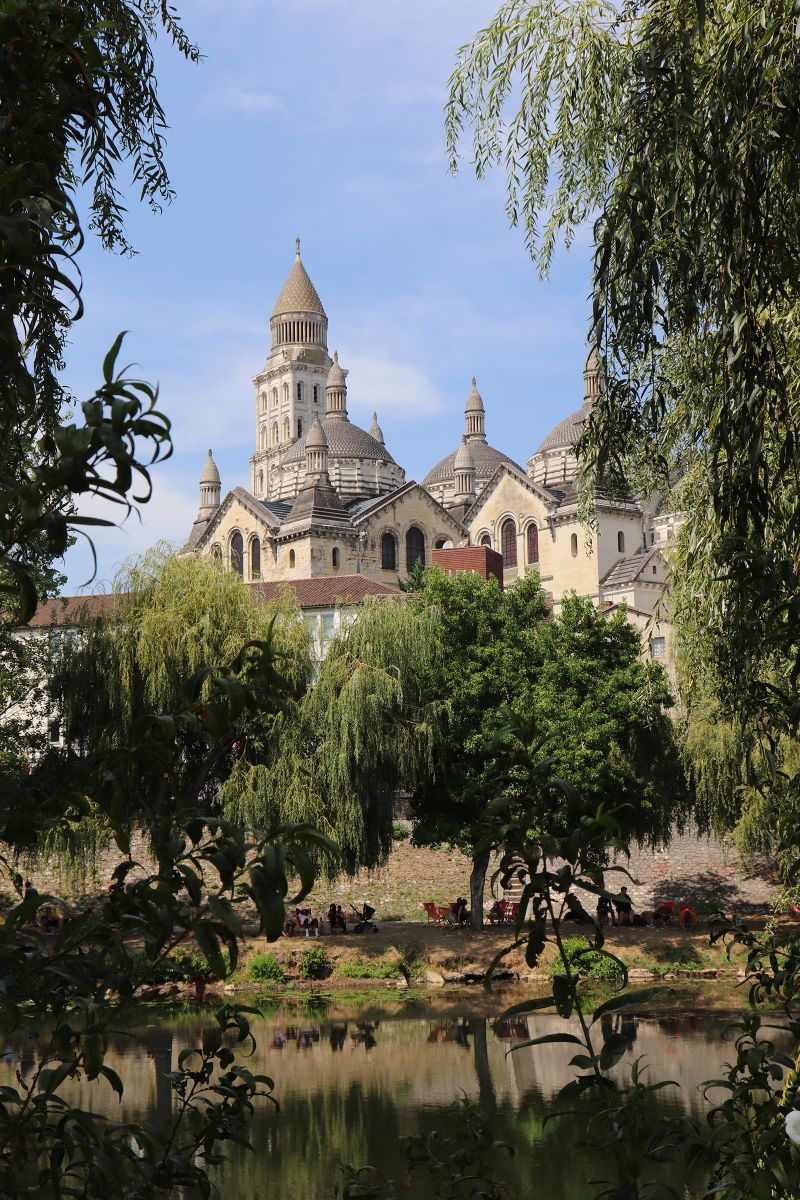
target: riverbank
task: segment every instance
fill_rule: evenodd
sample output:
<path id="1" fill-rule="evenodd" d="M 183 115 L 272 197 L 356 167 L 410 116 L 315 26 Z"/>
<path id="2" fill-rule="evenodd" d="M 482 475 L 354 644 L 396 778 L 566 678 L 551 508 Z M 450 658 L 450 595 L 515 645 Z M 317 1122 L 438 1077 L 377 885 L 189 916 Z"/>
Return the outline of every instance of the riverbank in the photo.
<path id="1" fill-rule="evenodd" d="M 260 988 L 308 992 L 323 989 L 331 993 L 363 990 L 454 989 L 480 985 L 495 958 L 513 942 L 513 928 L 455 929 L 417 922 L 395 922 L 380 926 L 377 933 L 311 937 L 283 937 L 273 944 L 260 937 L 249 937 L 236 972 L 224 983 L 213 987 L 231 995 Z M 708 924 L 700 921 L 694 929 L 620 927 L 607 929 L 605 947 L 625 964 L 632 984 L 660 982 L 676 985 L 717 982 L 733 988 L 744 976 L 744 952 L 737 947 L 728 955 L 723 944 L 710 945 Z M 535 970 L 526 965 L 523 948 L 514 948 L 497 962 L 493 978 L 497 984 L 545 988 L 558 962 L 556 946 L 549 944 Z M 566 934 L 575 947 L 586 942 L 586 935 L 579 925 Z M 762 929 L 768 914 L 753 917 L 752 926 Z"/>

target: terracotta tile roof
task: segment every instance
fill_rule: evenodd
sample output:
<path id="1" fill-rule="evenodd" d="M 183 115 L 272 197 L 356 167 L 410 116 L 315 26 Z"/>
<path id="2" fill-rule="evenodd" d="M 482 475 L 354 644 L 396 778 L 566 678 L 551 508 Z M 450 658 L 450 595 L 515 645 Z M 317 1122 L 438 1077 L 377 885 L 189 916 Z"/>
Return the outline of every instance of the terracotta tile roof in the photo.
<path id="1" fill-rule="evenodd" d="M 288 586 L 293 590 L 302 609 L 329 608 L 338 604 L 360 604 L 368 597 L 403 596 L 403 592 L 396 586 L 358 574 L 345 574 L 334 576 L 320 576 L 290 581 L 276 581 L 257 583 L 249 585 L 262 601 L 278 600 L 283 587 Z"/>
<path id="2" fill-rule="evenodd" d="M 112 593 L 90 594 L 55 598 L 40 604 L 26 628 L 40 628 L 61 626 L 76 623 L 84 615 L 93 617 L 106 616 L 111 613 L 117 597 Z"/>
<path id="3" fill-rule="evenodd" d="M 273 581 L 249 584 L 255 602 L 267 602 L 279 599 L 282 587 L 287 586 L 294 591 L 301 609 L 313 609 L 330 608 L 339 603 L 346 605 L 361 604 L 367 597 L 404 596 L 399 588 L 359 574 L 344 574 L 335 576 L 322 576 L 295 580 L 290 582 Z M 83 616 L 100 617 L 110 615 L 117 598 L 114 593 L 63 597 L 43 602 L 25 629 L 56 627 L 77 623 Z"/>

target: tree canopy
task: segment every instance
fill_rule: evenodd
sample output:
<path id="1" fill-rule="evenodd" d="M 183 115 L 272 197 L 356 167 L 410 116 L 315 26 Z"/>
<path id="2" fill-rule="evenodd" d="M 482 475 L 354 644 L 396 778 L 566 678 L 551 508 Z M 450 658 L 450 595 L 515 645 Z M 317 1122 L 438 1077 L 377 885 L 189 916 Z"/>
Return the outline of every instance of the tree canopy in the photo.
<path id="1" fill-rule="evenodd" d="M 579 779 L 589 804 L 623 805 L 627 834 L 656 842 L 667 838 L 673 822 L 685 813 L 686 791 L 672 723 L 665 710 L 672 700 L 662 667 L 641 661 L 639 635 L 622 613 L 607 619 L 590 601 L 568 595 L 556 615 L 552 616 L 536 573 L 526 574 L 505 592 L 496 583 L 465 572 L 452 577 L 430 568 L 412 602 L 420 610 L 435 614 L 441 649 L 425 682 L 426 695 L 445 700 L 444 723 L 434 770 L 412 793 L 415 840 L 454 844 L 473 857 L 473 909 L 480 904 L 475 920 L 480 923 L 487 855 L 481 850 L 484 817 L 497 792 L 497 761 L 491 743 L 512 715 L 533 723 L 542 754 L 554 758 L 554 769 L 566 778 Z M 548 834 L 561 833 L 564 815 L 558 807 L 548 814 Z"/>
<path id="2" fill-rule="evenodd" d="M 800 585 L 798 581 L 798 373 L 796 300 L 800 268 L 798 206 L 800 54 L 794 3 L 726 0 L 687 6 L 677 0 L 642 0 L 620 7 L 602 0 L 510 0 L 460 54 L 450 81 L 447 127 L 452 166 L 456 166 L 463 132 L 471 129 L 473 162 L 480 175 L 501 161 L 507 170 L 509 218 L 523 225 L 530 254 L 545 272 L 560 237 L 569 242 L 581 222 L 594 221 L 593 340 L 603 356 L 608 386 L 594 408 L 581 440 L 588 481 L 623 490 L 647 476 L 665 491 L 688 472 L 693 486 L 675 499 L 689 514 L 680 551 L 680 571 L 709 624 L 706 646 L 719 656 L 718 685 L 738 708 L 793 727 L 798 717 L 793 684 L 800 666 Z M 787 679 L 769 678 L 777 659 L 786 664 Z"/>

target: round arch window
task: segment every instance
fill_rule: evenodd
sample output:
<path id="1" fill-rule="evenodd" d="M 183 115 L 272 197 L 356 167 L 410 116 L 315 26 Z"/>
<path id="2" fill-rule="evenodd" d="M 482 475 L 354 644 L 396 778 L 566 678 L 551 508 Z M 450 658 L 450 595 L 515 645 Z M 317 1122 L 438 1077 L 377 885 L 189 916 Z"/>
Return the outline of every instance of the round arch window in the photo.
<path id="1" fill-rule="evenodd" d="M 241 533 L 236 529 L 231 536 L 230 543 L 230 561 L 231 569 L 240 575 L 244 574 L 244 552 L 243 539 Z"/>
<path id="2" fill-rule="evenodd" d="M 504 563 L 504 567 L 508 568 L 517 566 L 517 531 L 516 524 L 513 519 L 509 518 L 503 524 L 501 531 L 501 537 L 502 555 Z"/>
<path id="3" fill-rule="evenodd" d="M 416 563 L 420 562 L 424 567 L 425 563 L 425 543 L 424 536 L 419 528 L 413 526 L 407 531 L 406 538 L 406 568 L 409 573 L 413 570 Z"/>

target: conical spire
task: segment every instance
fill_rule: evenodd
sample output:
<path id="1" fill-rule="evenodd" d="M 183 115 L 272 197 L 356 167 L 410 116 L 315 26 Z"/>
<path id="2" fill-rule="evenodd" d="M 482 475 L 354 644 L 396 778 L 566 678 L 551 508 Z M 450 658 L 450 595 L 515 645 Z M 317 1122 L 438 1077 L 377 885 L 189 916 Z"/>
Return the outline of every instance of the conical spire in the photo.
<path id="1" fill-rule="evenodd" d="M 207 457 L 199 478 L 200 496 L 200 510 L 215 510 L 219 505 L 220 501 L 221 481 L 218 469 L 213 459 L 212 450 L 209 448 Z"/>
<path id="2" fill-rule="evenodd" d="M 385 444 L 384 436 L 377 419 L 377 413 L 374 411 L 372 415 L 372 423 L 370 427 L 369 432 L 373 439 L 383 445 Z"/>
<path id="3" fill-rule="evenodd" d="M 271 318 L 273 319 L 287 313 L 306 313 L 327 317 L 324 308 L 317 292 L 304 266 L 300 256 L 300 241 L 299 236 L 296 240 L 296 252 L 294 260 L 272 311 Z"/>
<path id="4" fill-rule="evenodd" d="M 347 410 L 347 392 L 346 377 L 348 372 L 339 365 L 338 351 L 335 351 L 333 364 L 329 372 L 326 389 L 326 420 L 343 421 L 348 419 Z"/>
<path id="5" fill-rule="evenodd" d="M 473 376 L 471 389 L 468 395 L 465 407 L 465 435 L 467 439 L 476 439 L 485 441 L 485 427 L 484 420 L 485 412 L 482 398 L 477 388 L 475 375 Z"/>

